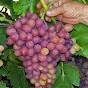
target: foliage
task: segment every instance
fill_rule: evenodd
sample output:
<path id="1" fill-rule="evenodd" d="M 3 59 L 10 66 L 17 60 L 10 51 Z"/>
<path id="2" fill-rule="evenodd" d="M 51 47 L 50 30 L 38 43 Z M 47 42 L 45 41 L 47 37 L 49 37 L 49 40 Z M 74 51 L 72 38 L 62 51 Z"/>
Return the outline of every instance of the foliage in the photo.
<path id="1" fill-rule="evenodd" d="M 9 88 L 5 86 L 7 85 L 6 84 L 2 82 L 0 82 L 0 88 Z"/>

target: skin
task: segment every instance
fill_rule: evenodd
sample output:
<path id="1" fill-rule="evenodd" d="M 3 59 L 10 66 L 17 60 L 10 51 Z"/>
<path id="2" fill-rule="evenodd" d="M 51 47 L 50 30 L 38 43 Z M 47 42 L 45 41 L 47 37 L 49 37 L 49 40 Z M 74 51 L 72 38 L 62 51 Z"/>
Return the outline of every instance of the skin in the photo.
<path id="1" fill-rule="evenodd" d="M 63 3 L 73 1 L 71 0 L 57 0 L 54 4 L 50 6 L 50 9 L 58 7 Z M 36 7 L 39 9 L 41 9 L 40 12 L 40 17 L 41 17 L 44 11 L 42 7 L 41 2 L 39 2 Z M 45 16 L 45 20 L 51 22 L 51 20 L 49 16 Z M 46 4 L 48 4 L 54 0 L 45 0 Z"/>
<path id="2" fill-rule="evenodd" d="M 56 19 L 61 21 L 67 23 L 73 24 L 82 23 L 86 25 L 88 25 L 88 5 L 83 4 L 75 1 L 70 1 L 72 2 L 67 2 L 63 3 L 59 6 L 58 7 L 50 8 L 49 11 L 46 12 L 47 17 L 52 17 L 52 16 L 56 18 Z"/>

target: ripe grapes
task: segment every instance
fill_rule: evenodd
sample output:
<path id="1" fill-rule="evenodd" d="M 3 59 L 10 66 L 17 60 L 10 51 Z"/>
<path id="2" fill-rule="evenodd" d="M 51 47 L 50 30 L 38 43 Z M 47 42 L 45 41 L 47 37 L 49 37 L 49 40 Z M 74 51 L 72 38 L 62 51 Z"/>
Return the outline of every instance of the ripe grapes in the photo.
<path id="1" fill-rule="evenodd" d="M 25 68 L 26 76 L 29 80 L 30 78 L 30 82 L 35 85 L 35 88 L 39 88 L 42 87 L 47 88 L 45 87 L 50 87 L 51 84 L 53 84 L 56 77 L 55 75 L 56 71 L 55 65 L 56 66 L 58 61 L 60 60 L 64 62 L 66 62 L 69 58 L 71 55 L 70 50 L 73 43 L 70 39 L 70 34 L 66 31 L 68 27 L 70 30 L 71 26 L 69 27 L 65 25 L 67 27 L 62 27 L 63 23 L 62 22 L 58 22 L 55 26 L 51 25 L 46 25 L 44 24 L 42 19 L 38 18 L 39 17 L 35 14 L 31 14 L 30 12 L 27 12 L 25 17 L 22 17 L 15 21 L 13 25 L 9 26 L 8 27 L 6 31 L 7 35 L 9 35 L 8 39 L 7 40 L 7 45 L 12 45 L 13 43 L 14 52 L 16 56 L 18 56 L 21 61 L 23 61 L 23 65 Z M 60 29 L 65 28 L 65 30 L 63 30 Z"/>

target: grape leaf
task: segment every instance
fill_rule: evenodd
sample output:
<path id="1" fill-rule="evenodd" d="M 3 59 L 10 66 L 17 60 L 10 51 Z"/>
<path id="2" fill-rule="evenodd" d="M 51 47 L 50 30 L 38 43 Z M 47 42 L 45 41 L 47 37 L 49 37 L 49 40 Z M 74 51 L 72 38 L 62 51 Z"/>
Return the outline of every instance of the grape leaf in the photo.
<path id="1" fill-rule="evenodd" d="M 82 48 L 82 52 L 81 55 L 87 57 L 88 59 L 88 47 L 87 49 L 88 45 L 88 26 L 87 26 L 83 24 L 76 24 L 78 25 L 74 25 L 74 29 L 76 30 L 71 36 L 71 38 L 75 38 L 78 45 Z"/>
<path id="2" fill-rule="evenodd" d="M 79 86 L 79 75 L 77 71 L 77 68 L 69 65 L 70 64 L 65 64 L 63 65 L 64 75 L 59 71 L 57 70 L 55 82 L 52 86 L 51 88 L 73 88 L 73 85 L 78 86 Z M 58 67 L 57 66 L 57 68 L 58 68 Z"/>
<path id="3" fill-rule="evenodd" d="M 24 70 L 22 67 L 18 67 L 17 64 L 15 64 L 9 63 L 7 66 L 9 72 L 8 75 L 8 79 L 10 80 L 11 84 L 14 88 L 30 88 L 30 83 L 27 82 Z"/>
<path id="4" fill-rule="evenodd" d="M 0 69 L 0 77 L 2 75 L 3 76 L 7 76 L 7 74 L 6 70 L 2 67 Z"/>
<path id="5" fill-rule="evenodd" d="M 5 86 L 7 85 L 6 84 L 2 82 L 0 82 L 0 88 L 9 88 Z"/>
<path id="6" fill-rule="evenodd" d="M 17 19 L 18 17 L 18 16 L 14 14 L 13 5 L 13 0 L 0 0 L 0 5 L 5 7 L 9 9 L 11 14 L 12 19 Z"/>
<path id="7" fill-rule="evenodd" d="M 19 0 L 18 2 L 14 2 L 13 7 L 14 10 L 16 14 L 21 16 L 25 16 L 25 15 L 28 10 L 30 3 L 29 5 L 30 1 L 31 0 Z"/>
<path id="8" fill-rule="evenodd" d="M 38 0 L 30 0 L 30 12 L 33 13 L 35 12 L 36 6 L 36 4 L 40 1 Z"/>
<path id="9" fill-rule="evenodd" d="M 1 45 L 5 45 L 6 43 L 6 31 L 5 33 L 6 29 L 7 28 L 4 28 L 0 27 L 0 43 Z"/>

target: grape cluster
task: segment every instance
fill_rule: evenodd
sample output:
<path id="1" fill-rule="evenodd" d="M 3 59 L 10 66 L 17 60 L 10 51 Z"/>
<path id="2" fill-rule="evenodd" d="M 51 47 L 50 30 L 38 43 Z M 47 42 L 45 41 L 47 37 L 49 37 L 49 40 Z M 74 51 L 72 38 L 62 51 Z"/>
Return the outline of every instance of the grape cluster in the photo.
<path id="1" fill-rule="evenodd" d="M 54 83 L 55 76 L 55 72 L 58 70 L 54 67 L 58 64 L 56 63 L 61 60 L 61 61 L 66 62 L 69 58 L 70 60 L 71 55 L 70 51 L 72 44 L 73 46 L 73 42 L 74 41 L 70 40 L 70 35 L 65 29 L 69 28 L 67 24 L 67 26 L 65 25 L 63 29 L 62 25 L 63 26 L 62 22 L 58 22 L 55 26 L 51 25 L 48 25 L 50 26 L 44 24 L 42 19 L 38 18 L 39 17 L 35 14 L 31 14 L 30 12 L 27 12 L 25 17 L 22 17 L 15 21 L 13 25 L 8 26 L 6 32 L 9 36 L 7 40 L 7 45 L 11 45 L 13 44 L 14 51 L 15 55 L 19 57 L 19 59 L 23 61 L 23 65 L 25 68 L 26 73 L 27 73 L 26 77 L 31 80 L 29 81 L 36 86 L 34 87 L 37 88 L 41 88 L 50 87 L 50 85 Z M 72 28 L 72 27 L 73 26 L 69 27 Z"/>

